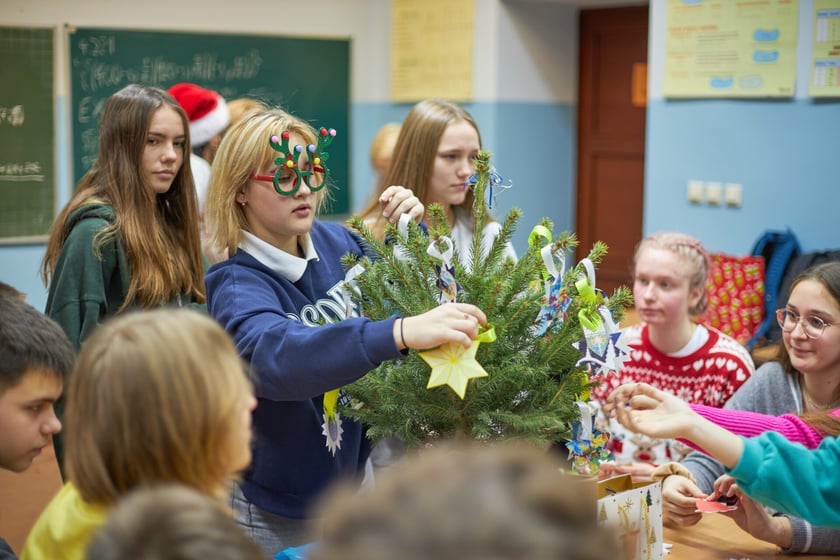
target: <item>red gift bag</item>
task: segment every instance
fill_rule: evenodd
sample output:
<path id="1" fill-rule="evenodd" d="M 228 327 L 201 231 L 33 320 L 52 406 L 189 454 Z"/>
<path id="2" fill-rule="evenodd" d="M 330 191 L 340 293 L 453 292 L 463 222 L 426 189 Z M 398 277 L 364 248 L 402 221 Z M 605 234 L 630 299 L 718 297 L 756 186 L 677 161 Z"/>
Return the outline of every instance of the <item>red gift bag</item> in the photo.
<path id="1" fill-rule="evenodd" d="M 760 256 L 736 256 L 719 253 L 710 254 L 710 274 L 707 286 L 709 301 L 708 309 L 699 319 L 699 323 L 714 327 L 735 339 L 742 344 L 746 344 L 764 320 L 764 259 Z"/>

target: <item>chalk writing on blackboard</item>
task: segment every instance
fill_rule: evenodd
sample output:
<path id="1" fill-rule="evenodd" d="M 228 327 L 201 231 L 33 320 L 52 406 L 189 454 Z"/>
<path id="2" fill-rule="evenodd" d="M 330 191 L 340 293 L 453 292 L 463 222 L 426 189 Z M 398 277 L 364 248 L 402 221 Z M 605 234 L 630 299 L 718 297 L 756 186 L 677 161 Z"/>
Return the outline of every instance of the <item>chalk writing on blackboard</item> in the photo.
<path id="1" fill-rule="evenodd" d="M 46 179 L 42 171 L 42 167 L 40 161 L 31 161 L 13 162 L 0 160 L 0 181 L 29 181 L 42 182 Z M 25 110 L 23 105 L 17 105 L 10 107 L 6 107 L 0 106 L 0 126 L 23 127 L 25 120 Z"/>
<path id="2" fill-rule="evenodd" d="M 23 126 L 25 118 L 25 111 L 23 105 L 16 105 L 12 107 L 4 107 L 0 106 L 0 126 L 7 124 L 14 126 Z"/>
<path id="3" fill-rule="evenodd" d="M 74 175 L 77 182 L 94 162 L 98 148 L 98 124 L 108 96 L 130 83 L 139 83 L 167 88 L 178 82 L 192 82 L 221 93 L 224 98 L 251 97 L 271 106 L 280 106 L 317 126 L 327 126 L 341 131 L 344 138 L 349 138 L 349 40 L 313 39 L 272 36 L 166 32 L 92 28 L 75 28 L 70 35 L 71 80 L 73 105 Z M 349 201 L 349 145 L 345 142 L 332 150 L 335 188 L 331 190 L 333 213 L 346 212 Z"/>
<path id="4" fill-rule="evenodd" d="M 55 215 L 54 136 L 54 95 L 53 64 L 54 28 L 26 28 L 0 27 L 0 165 L 0 243 L 14 243 L 43 242 Z"/>
<path id="5" fill-rule="evenodd" d="M 11 162 L 5 162 L 0 160 L 0 181 L 26 181 L 43 182 L 45 178 L 41 168 L 41 163 L 37 161 Z"/>

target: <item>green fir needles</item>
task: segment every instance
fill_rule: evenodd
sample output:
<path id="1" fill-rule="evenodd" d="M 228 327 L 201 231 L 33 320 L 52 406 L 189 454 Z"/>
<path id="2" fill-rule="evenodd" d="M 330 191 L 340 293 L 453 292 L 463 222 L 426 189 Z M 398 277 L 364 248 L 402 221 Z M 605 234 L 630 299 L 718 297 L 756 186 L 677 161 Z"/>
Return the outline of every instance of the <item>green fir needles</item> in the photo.
<path id="1" fill-rule="evenodd" d="M 570 424 L 578 418 L 574 404 L 590 387 L 585 367 L 575 365 L 581 355 L 571 344 L 584 338 L 577 314 L 583 306 L 593 306 L 579 297 L 574 282 L 585 273 L 581 266 L 570 267 L 563 278 L 571 303 L 563 321 L 557 318 L 543 335 L 538 335 L 535 326 L 547 280 L 539 246 L 534 242 L 517 262 L 505 259 L 504 250 L 522 215 L 518 209 L 511 209 L 491 247 L 482 250 L 482 231 L 488 219 L 485 196 L 491 174 L 490 153 L 482 150 L 476 161 L 475 201 L 473 212 L 476 233 L 470 246 L 457 248 L 453 262 L 459 289 L 456 300 L 474 304 L 483 310 L 496 331 L 496 341 L 479 345 L 476 359 L 490 375 L 469 381 L 463 400 L 448 385 L 427 389 L 431 369 L 412 349 L 404 359 L 384 363 L 345 389 L 354 405 L 340 409 L 341 414 L 359 419 L 369 426 L 368 435 L 374 441 L 395 433 L 412 446 L 441 439 L 471 438 L 480 440 L 521 439 L 545 446 L 570 436 Z M 412 221 L 405 236 L 389 224 L 385 235 L 396 243 L 386 244 L 378 240 L 357 215 L 350 219 L 350 225 L 369 245 L 374 259 L 344 256 L 346 270 L 360 263 L 365 271 L 355 279 L 360 313 L 373 319 L 420 314 L 439 304 L 437 262 L 426 253 L 429 244 L 450 233 L 442 208 L 434 203 L 429 209 L 428 235 Z M 601 294 L 594 305 L 605 303 L 618 321 L 631 301 L 629 290 L 622 286 L 605 301 Z M 563 232 L 552 239 L 553 249 L 571 252 L 578 243 L 573 233 Z M 608 249 L 600 242 L 593 246 L 588 257 L 596 267 Z M 470 269 L 461 266 L 458 251 L 466 250 Z M 550 232 L 553 226 L 547 218 L 539 223 Z M 401 247 L 395 256 L 394 244 Z"/>

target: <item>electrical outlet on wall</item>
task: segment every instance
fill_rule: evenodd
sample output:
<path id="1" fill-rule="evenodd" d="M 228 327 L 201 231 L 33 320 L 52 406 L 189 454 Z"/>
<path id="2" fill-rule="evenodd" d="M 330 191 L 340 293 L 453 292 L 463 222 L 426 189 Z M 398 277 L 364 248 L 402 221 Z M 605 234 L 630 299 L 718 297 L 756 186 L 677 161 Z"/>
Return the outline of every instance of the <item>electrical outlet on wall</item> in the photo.
<path id="1" fill-rule="evenodd" d="M 723 192 L 723 185 L 719 182 L 706 182 L 706 200 L 708 204 L 713 205 L 720 205 L 721 203 Z"/>
<path id="2" fill-rule="evenodd" d="M 704 194 L 704 183 L 699 180 L 689 180 L 687 184 L 687 197 L 689 202 L 698 204 L 703 202 Z"/>
<path id="3" fill-rule="evenodd" d="M 726 205 L 732 207 L 740 207 L 742 203 L 742 185 L 737 183 L 728 183 L 725 185 L 724 196 Z"/>

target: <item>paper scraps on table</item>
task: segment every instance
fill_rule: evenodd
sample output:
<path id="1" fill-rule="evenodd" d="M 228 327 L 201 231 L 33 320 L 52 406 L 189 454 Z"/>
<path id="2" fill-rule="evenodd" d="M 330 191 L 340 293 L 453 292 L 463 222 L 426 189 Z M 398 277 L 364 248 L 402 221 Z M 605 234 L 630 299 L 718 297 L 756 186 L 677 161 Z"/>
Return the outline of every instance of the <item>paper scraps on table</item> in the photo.
<path id="1" fill-rule="evenodd" d="M 717 513 L 729 511 L 733 511 L 738 509 L 737 505 L 728 505 L 724 503 L 716 501 L 709 501 L 704 498 L 698 498 L 696 501 L 696 512 L 707 513 Z"/>

